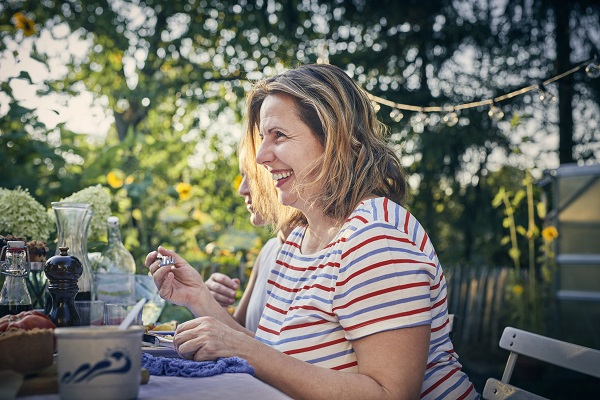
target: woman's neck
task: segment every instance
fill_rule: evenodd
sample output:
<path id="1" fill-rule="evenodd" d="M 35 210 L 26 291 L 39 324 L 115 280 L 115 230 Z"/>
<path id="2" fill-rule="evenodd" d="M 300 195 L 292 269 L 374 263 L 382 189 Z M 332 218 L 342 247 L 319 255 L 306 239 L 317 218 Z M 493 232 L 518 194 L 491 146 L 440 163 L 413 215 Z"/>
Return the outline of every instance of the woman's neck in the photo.
<path id="1" fill-rule="evenodd" d="M 344 220 L 336 220 L 322 216 L 324 217 L 317 219 L 308 219 L 308 224 L 301 245 L 301 252 L 304 254 L 311 254 L 321 250 L 327 246 L 335 237 L 337 235 L 343 224 Z"/>

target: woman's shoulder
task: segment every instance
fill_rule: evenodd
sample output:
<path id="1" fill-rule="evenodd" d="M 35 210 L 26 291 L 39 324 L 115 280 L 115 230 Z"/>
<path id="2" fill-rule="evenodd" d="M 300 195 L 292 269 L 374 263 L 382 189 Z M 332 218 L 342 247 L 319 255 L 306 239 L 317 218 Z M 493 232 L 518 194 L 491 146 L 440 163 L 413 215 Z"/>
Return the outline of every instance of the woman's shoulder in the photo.
<path id="1" fill-rule="evenodd" d="M 416 251 L 423 252 L 431 258 L 435 256 L 435 251 L 426 231 L 415 217 L 406 209 L 402 206 L 385 197 L 377 197 L 365 200 L 360 203 L 349 218 L 343 230 L 348 242 L 353 242 L 357 240 L 373 240 L 368 238 L 383 236 L 384 237 L 394 237 L 406 242 L 406 245 L 415 247 Z"/>
<path id="2" fill-rule="evenodd" d="M 350 216 L 347 221 L 359 226 L 376 223 L 382 224 L 388 224 L 397 228 L 404 228 L 405 222 L 411 218 L 410 214 L 404 207 L 385 197 L 375 197 L 361 201 Z"/>

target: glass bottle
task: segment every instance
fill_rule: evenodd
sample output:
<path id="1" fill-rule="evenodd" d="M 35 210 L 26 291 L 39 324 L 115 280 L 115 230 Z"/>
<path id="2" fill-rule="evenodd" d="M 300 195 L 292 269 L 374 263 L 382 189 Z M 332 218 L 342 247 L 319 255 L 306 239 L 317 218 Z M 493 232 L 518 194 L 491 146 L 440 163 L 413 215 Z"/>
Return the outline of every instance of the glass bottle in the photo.
<path id="1" fill-rule="evenodd" d="M 81 263 L 83 269 L 78 281 L 78 291 L 76 296 L 76 300 L 91 300 L 93 291 L 93 277 L 90 263 L 87 252 L 87 240 L 89 227 L 93 213 L 91 205 L 87 203 L 65 202 L 52 202 L 51 204 L 56 216 L 58 235 L 58 239 L 56 255 L 60 254 L 60 247 L 66 247 L 70 249 L 70 254 L 78 259 Z M 48 304 L 45 309 L 49 309 Z"/>
<path id="2" fill-rule="evenodd" d="M 32 301 L 26 283 L 26 278 L 29 272 L 29 264 L 27 252 L 24 241 L 9 241 L 7 245 L 2 249 L 5 256 L 5 260 L 2 264 L 1 273 L 5 275 L 5 280 L 0 293 L 0 317 L 11 314 L 15 315 L 23 311 L 32 310 Z"/>
<path id="3" fill-rule="evenodd" d="M 77 257 L 68 254 L 69 247 L 59 247 L 60 254 L 52 257 L 46 262 L 44 269 L 45 274 L 49 282 L 48 286 L 48 290 L 51 297 L 51 307 L 47 315 L 57 327 L 74 326 L 80 326 L 80 318 L 74 303 L 76 295 L 78 291 L 78 282 L 83 271 L 83 266 L 81 262 Z"/>
<path id="4" fill-rule="evenodd" d="M 135 278 L 136 268 L 135 261 L 131 253 L 127 250 L 123 244 L 121 236 L 119 220 L 116 216 L 111 216 L 107 218 L 108 232 L 108 242 L 106 247 L 94 265 L 96 290 L 97 298 L 106 302 L 135 303 Z"/>

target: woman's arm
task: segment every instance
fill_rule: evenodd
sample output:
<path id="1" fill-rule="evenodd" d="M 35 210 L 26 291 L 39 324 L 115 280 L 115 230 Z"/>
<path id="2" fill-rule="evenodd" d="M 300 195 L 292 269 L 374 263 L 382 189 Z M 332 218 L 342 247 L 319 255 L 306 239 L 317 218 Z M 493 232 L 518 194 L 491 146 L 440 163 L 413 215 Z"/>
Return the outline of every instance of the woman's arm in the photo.
<path id="1" fill-rule="evenodd" d="M 239 287 L 240 281 L 236 278 L 231 278 L 219 272 L 214 272 L 205 283 L 214 299 L 223 307 L 227 307 L 233 305 L 236 299 L 236 291 Z"/>
<path id="2" fill-rule="evenodd" d="M 422 388 L 429 345 L 430 325 L 399 329 L 377 333 L 352 342 L 359 366 L 358 373 L 341 372 L 313 365 L 282 353 L 256 340 L 227 328 L 212 318 L 199 318 L 183 323 L 178 328 L 174 343 L 180 354 L 187 358 L 192 358 L 198 361 L 214 359 L 220 357 L 238 356 L 247 360 L 254 368 L 257 377 L 296 399 L 329 399 L 333 398 L 356 399 L 418 399 Z"/>
<path id="3" fill-rule="evenodd" d="M 256 261 L 252 268 L 248 283 L 236 308 L 233 314 L 234 319 L 241 325 L 245 326 L 247 310 L 248 310 L 248 305 L 253 292 L 258 272 L 260 265 Z"/>
<path id="4" fill-rule="evenodd" d="M 159 246 L 158 252 L 154 251 L 147 255 L 145 264 L 149 269 L 162 298 L 175 304 L 187 307 L 195 316 L 211 316 L 221 321 L 231 328 L 250 336 L 254 337 L 254 332 L 250 332 L 235 321 L 225 308 L 221 307 L 219 303 L 213 298 L 198 271 L 173 251 Z M 164 256 L 171 256 L 174 260 L 174 264 L 170 266 L 160 267 L 157 257 L 159 253 Z"/>

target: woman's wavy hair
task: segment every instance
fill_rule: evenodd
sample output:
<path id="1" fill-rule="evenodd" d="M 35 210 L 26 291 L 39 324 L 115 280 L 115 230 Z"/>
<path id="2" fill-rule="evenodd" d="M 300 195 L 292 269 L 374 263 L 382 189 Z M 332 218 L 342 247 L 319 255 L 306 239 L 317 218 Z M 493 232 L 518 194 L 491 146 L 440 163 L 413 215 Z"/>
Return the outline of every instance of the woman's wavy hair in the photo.
<path id="1" fill-rule="evenodd" d="M 386 141 L 387 127 L 378 120 L 368 95 L 340 68 L 327 64 L 314 64 L 302 66 L 256 83 L 247 98 L 246 113 L 246 131 L 240 144 L 240 150 L 246 153 L 246 171 L 257 184 L 252 185 L 254 204 L 267 221 L 276 225 L 287 223 L 295 225 L 307 223 L 301 213 L 288 207 L 282 208 L 278 206 L 277 195 L 271 177 L 264 168 L 254 162 L 261 143 L 259 134 L 261 105 L 268 95 L 283 94 L 293 97 L 297 115 L 310 129 L 323 146 L 324 152 L 321 158 L 310 167 L 311 182 L 304 185 L 319 184 L 324 188 L 319 197 L 312 200 L 312 206 L 321 208 L 328 218 L 341 219 L 347 218 L 361 200 L 370 195 L 384 196 L 400 204 L 404 203 L 407 192 L 406 179 L 399 159 Z"/>

